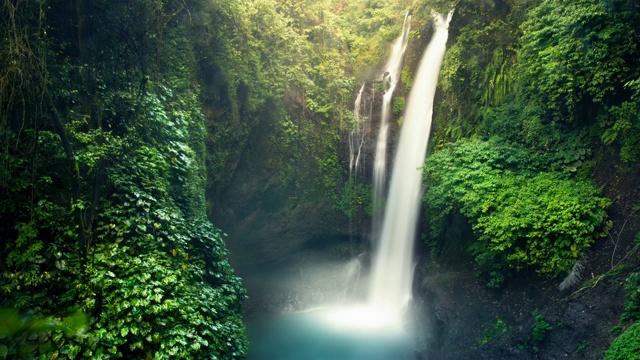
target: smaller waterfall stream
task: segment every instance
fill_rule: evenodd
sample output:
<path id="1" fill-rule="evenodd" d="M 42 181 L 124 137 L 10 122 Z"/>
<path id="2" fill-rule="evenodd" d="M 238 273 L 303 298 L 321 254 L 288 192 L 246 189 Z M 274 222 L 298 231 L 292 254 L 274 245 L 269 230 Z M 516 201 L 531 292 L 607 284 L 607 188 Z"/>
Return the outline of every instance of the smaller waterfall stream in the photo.
<path id="1" fill-rule="evenodd" d="M 353 128 L 349 134 L 348 140 L 350 153 L 349 154 L 349 179 L 353 177 L 355 183 L 357 180 L 358 170 L 360 163 L 362 148 L 365 141 L 365 128 L 366 124 L 362 117 L 363 94 L 365 87 L 365 83 L 363 83 L 354 102 L 354 109 L 355 123 Z"/>
<path id="2" fill-rule="evenodd" d="M 373 199 L 373 208 L 374 216 L 381 214 L 384 206 L 384 200 L 386 192 L 386 175 L 388 132 L 389 122 L 392 112 L 392 106 L 393 94 L 401 74 L 404 55 L 408 42 L 411 17 L 408 12 L 405 16 L 402 32 L 393 44 L 390 56 L 384 68 L 384 72 L 382 79 L 385 85 L 385 92 L 383 98 L 380 122 L 374 160 L 373 179 L 374 194 Z M 374 235 L 379 232 L 374 228 Z"/>

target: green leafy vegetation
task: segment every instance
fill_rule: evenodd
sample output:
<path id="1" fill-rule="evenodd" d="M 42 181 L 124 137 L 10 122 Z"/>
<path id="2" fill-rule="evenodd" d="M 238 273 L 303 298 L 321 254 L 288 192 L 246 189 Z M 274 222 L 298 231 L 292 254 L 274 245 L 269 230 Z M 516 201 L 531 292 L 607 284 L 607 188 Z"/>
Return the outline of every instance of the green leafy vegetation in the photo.
<path id="1" fill-rule="evenodd" d="M 504 142 L 497 138 L 493 138 L 488 141 L 476 140 L 461 140 L 430 156 L 425 166 L 425 182 L 428 186 L 424 201 L 432 242 L 441 239 L 449 216 L 458 212 L 468 218 L 478 239 L 470 248 L 478 273 L 489 276 L 489 286 L 496 287 L 501 284 L 510 269 L 517 270 L 530 266 L 542 275 L 553 276 L 568 272 L 579 257 L 599 238 L 603 236 L 611 225 L 607 220 L 606 209 L 611 201 L 598 196 L 599 190 L 587 182 L 570 179 L 560 173 L 543 172 L 551 160 L 547 157 Z"/>
<path id="2" fill-rule="evenodd" d="M 351 100 L 356 85 L 379 76 L 374 70 L 382 65 L 388 53 L 390 44 L 399 33 L 407 9 L 404 3 L 380 1 L 359 1 L 341 2 L 322 0 L 294 4 L 288 0 L 279 2 L 273 7 L 282 11 L 275 12 L 268 26 L 273 22 L 285 24 L 278 32 L 288 32 L 289 42 L 281 44 L 271 57 L 286 56 L 292 60 L 282 62 L 283 80 L 285 85 L 283 101 L 275 100 L 272 104 L 278 108 L 269 112 L 274 116 L 268 127 L 271 151 L 275 155 L 269 159 L 271 167 L 277 169 L 283 186 L 290 186 L 295 192 L 295 197 L 304 201 L 316 201 L 326 198 L 332 199 L 336 208 L 351 214 L 344 202 L 353 192 L 342 161 L 338 158 L 340 139 L 345 130 L 350 130 L 355 126 Z"/>
<path id="3" fill-rule="evenodd" d="M 605 359 L 632 359 L 637 358 L 637 354 L 640 353 L 640 342 L 638 341 L 640 333 L 640 326 L 638 320 L 640 320 L 640 273 L 634 272 L 629 275 L 624 283 L 625 295 L 624 310 L 620 317 L 621 324 L 614 327 L 611 331 L 612 335 L 617 336 L 605 354 Z M 625 329 L 624 329 L 630 322 L 634 322 Z"/>
<path id="4" fill-rule="evenodd" d="M 546 0 L 541 2 L 505 2 L 500 5 L 463 1 L 458 3 L 440 79 L 441 100 L 436 104 L 434 141 L 436 150 L 427 161 L 425 183 L 428 190 L 424 197 L 432 245 L 442 241 L 451 214 L 459 213 L 468 218 L 478 241 L 459 240 L 467 243 L 478 273 L 488 276 L 488 285 L 497 287 L 514 271 L 532 265 L 539 274 L 554 276 L 568 272 L 583 253 L 611 228 L 606 213 L 609 203 L 590 182 L 594 164 L 593 152 L 599 142 L 617 152 L 623 164 L 638 161 L 637 77 L 639 66 L 636 45 L 629 43 L 638 37 L 638 4 L 623 0 L 604 2 Z"/>
<path id="5" fill-rule="evenodd" d="M 627 1 L 602 2 L 582 1 L 548 0 L 543 2 L 529 12 L 527 20 L 522 24 L 523 34 L 520 40 L 522 47 L 519 52 L 519 72 L 522 80 L 528 81 L 523 86 L 528 99 L 544 105 L 548 111 L 553 112 L 553 117 L 562 122 L 579 121 L 573 116 L 582 115 L 578 108 L 585 105 L 584 99 L 597 103 L 611 101 L 613 97 L 623 90 L 622 86 L 629 80 L 635 80 L 632 69 L 637 65 L 635 58 L 638 50 L 636 44 L 631 44 L 637 31 L 637 15 L 634 11 L 634 5 Z"/>
<path id="6" fill-rule="evenodd" d="M 493 326 L 485 331 L 482 338 L 474 344 L 474 347 L 480 347 L 488 343 L 494 339 L 507 332 L 508 328 L 505 323 L 501 318 L 498 318 Z"/>
<path id="7" fill-rule="evenodd" d="M 36 348 L 40 353 L 51 353 L 56 347 L 61 350 L 53 354 L 61 353 L 71 358 L 75 358 L 80 350 L 79 346 L 73 344 L 59 345 L 67 339 L 72 339 L 84 336 L 88 323 L 87 315 L 79 312 L 61 319 L 51 317 L 31 316 L 23 316 L 16 308 L 0 308 L 0 358 L 29 358 Z"/>
<path id="8" fill-rule="evenodd" d="M 0 358 L 243 358 L 248 348 L 240 315 L 245 292 L 227 260 L 223 232 L 207 221 L 244 155 L 264 133 L 270 154 L 266 168 L 274 168 L 291 198 L 327 202 L 348 216 L 371 216 L 370 186 L 350 179 L 339 155 L 342 135 L 356 124 L 350 109 L 355 87 L 380 75 L 380 68 L 408 10 L 414 13 L 410 47 L 419 48 L 428 37 L 427 23 L 433 9 L 446 13 L 456 3 L 449 48 L 442 69 L 435 114 L 434 150 L 425 166 L 425 202 L 430 248 L 441 249 L 451 219 L 465 217 L 475 235 L 454 245 L 468 250 L 478 274 L 492 287 L 500 287 L 510 275 L 527 267 L 548 278 L 569 272 L 590 247 L 612 227 L 606 213 L 610 203 L 590 181 L 600 155 L 612 152 L 631 170 L 640 158 L 640 75 L 639 66 L 640 4 L 627 0 L 459 1 L 303 0 L 74 1 L 20 0 L 0 4 L 0 197 L 0 302 L 9 325 L 1 330 Z M 620 359 L 636 350 L 637 326 L 631 325 L 615 342 L 607 356 Z M 403 89 L 393 100 L 394 115 L 403 112 L 417 57 L 408 56 L 402 72 Z M 624 321 L 638 321 L 638 278 L 633 274 L 627 279 Z M 535 314 L 534 341 L 542 341 L 551 327 Z M 477 344 L 484 345 L 507 329 L 500 319 Z"/>
<path id="9" fill-rule="evenodd" d="M 640 119 L 637 117 L 640 112 L 640 89 L 638 80 L 632 80 L 625 84 L 625 88 L 634 91 L 630 101 L 625 101 L 619 105 L 615 105 L 607 108 L 606 113 L 600 117 L 600 122 L 603 127 L 607 127 L 601 136 L 601 141 L 606 145 L 611 145 L 617 142 L 620 146 L 620 156 L 623 161 L 629 163 L 636 161 L 640 158 Z"/>
<path id="10" fill-rule="evenodd" d="M 628 276 L 624 286 L 625 291 L 625 295 L 624 312 L 621 316 L 621 320 L 625 321 L 629 320 L 634 321 L 640 320 L 640 273 L 636 272 Z"/>
<path id="11" fill-rule="evenodd" d="M 197 53 L 190 30 L 190 10 L 185 3 L 141 1 L 134 4 L 118 1 L 103 3 L 77 1 L 75 8 L 48 1 L 26 2 L 3 2 L 2 9 L 10 14 L 0 22 L 3 39 L 0 49 L 3 60 L 16 54 L 9 66 L 2 68 L 0 130 L 2 136 L 0 202 L 1 233 L 3 237 L 0 294 L 2 304 L 29 314 L 21 316 L 17 310 L 3 310 L 3 327 L 0 351 L 4 358 L 212 358 L 237 359 L 245 357 L 247 346 L 240 311 L 246 292 L 227 261 L 222 232 L 207 221 L 204 192 L 207 178 L 205 143 L 207 136 L 198 81 Z"/>
<path id="12" fill-rule="evenodd" d="M 249 1 L 77 1 L 71 6 L 49 0 L 6 2 L 2 4 L 0 55 L 0 135 L 3 140 L 1 154 L 0 229 L 4 240 L 0 302 L 47 319 L 64 319 L 79 311 L 88 315 L 86 330 L 79 336 L 39 335 L 37 340 L 14 335 L 6 339 L 7 357 L 19 351 L 22 357 L 153 358 L 244 358 L 247 346 L 240 314 L 245 292 L 226 259 L 222 232 L 207 221 L 206 214 L 232 178 L 242 156 L 264 130 L 269 135 L 270 165 L 277 169 L 284 186 L 292 188 L 291 197 L 307 200 L 327 200 L 347 215 L 371 213 L 369 185 L 351 183 L 338 156 L 341 133 L 353 125 L 350 103 L 355 83 L 372 78 L 383 61 L 408 9 L 404 2 L 255 0 Z"/>
<path id="13" fill-rule="evenodd" d="M 373 210 L 372 197 L 372 191 L 371 186 L 361 183 L 355 183 L 353 181 L 346 183 L 343 194 L 336 201 L 334 209 L 343 213 L 352 218 L 357 214 L 364 214 L 367 216 L 371 216 Z"/>
<path id="14" fill-rule="evenodd" d="M 403 111 L 405 107 L 405 98 L 403 97 L 394 97 L 393 100 L 392 110 L 394 115 L 400 115 Z"/>
<path id="15" fill-rule="evenodd" d="M 436 144 L 441 145 L 448 141 L 471 136 L 477 133 L 486 115 L 490 114 L 491 108 L 507 104 L 514 97 L 515 83 L 514 68 L 517 56 L 517 41 L 521 34 L 519 26 L 524 15 L 522 9 L 527 7 L 527 2 L 517 4 L 511 1 L 504 2 L 499 6 L 494 6 L 489 3 L 463 0 L 457 3 L 450 36 L 452 44 L 447 49 L 440 74 L 439 90 L 443 96 L 435 105 L 434 118 L 435 130 L 433 136 Z M 489 135 L 509 136 L 502 130 Z"/>
<path id="16" fill-rule="evenodd" d="M 533 341 L 538 342 L 543 342 L 546 337 L 549 331 L 550 331 L 554 328 L 549 324 L 548 324 L 544 318 L 544 316 L 537 311 L 535 311 L 531 314 L 534 318 L 533 332 L 532 337 Z"/>
<path id="17" fill-rule="evenodd" d="M 604 145 L 618 146 L 620 157 L 625 162 L 637 162 L 638 120 L 636 115 L 638 68 L 638 48 L 633 42 L 639 33 L 637 4 L 624 0 L 606 2 L 546 0 L 539 3 L 507 1 L 500 6 L 484 3 L 459 2 L 452 36 L 454 40 L 445 57 L 441 74 L 442 100 L 437 104 L 435 140 L 439 144 L 479 134 L 486 136 L 496 135 L 551 154 L 565 144 L 567 139 L 586 132 L 599 137 Z M 582 138 L 580 148 L 588 148 L 593 138 Z M 482 12 L 482 17 L 473 16 Z"/>
<path id="18" fill-rule="evenodd" d="M 616 360 L 639 359 L 640 349 L 640 323 L 634 323 L 617 338 L 606 352 L 604 358 L 606 360 Z"/>

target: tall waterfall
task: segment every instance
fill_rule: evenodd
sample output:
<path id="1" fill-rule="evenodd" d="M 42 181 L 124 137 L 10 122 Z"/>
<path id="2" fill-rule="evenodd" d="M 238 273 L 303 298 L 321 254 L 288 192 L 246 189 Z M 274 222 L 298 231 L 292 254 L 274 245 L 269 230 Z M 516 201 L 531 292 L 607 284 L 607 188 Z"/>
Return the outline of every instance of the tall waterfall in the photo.
<path id="1" fill-rule="evenodd" d="M 436 16 L 435 31 L 419 65 L 408 100 L 391 178 L 382 227 L 373 264 L 369 296 L 369 305 L 391 312 L 402 311 L 411 297 L 411 287 L 413 279 L 413 249 L 421 197 L 422 172 L 421 167 L 424 163 L 431 127 L 434 95 L 448 35 L 448 26 L 452 13 L 445 16 Z"/>
<path id="2" fill-rule="evenodd" d="M 373 260 L 368 302 L 352 302 L 347 290 L 341 291 L 341 301 L 303 311 L 277 315 L 274 319 L 262 319 L 250 325 L 248 333 L 253 347 L 249 352 L 248 359 L 379 359 L 410 360 L 416 358 L 416 350 L 422 349 L 422 344 L 416 344 L 416 331 L 407 329 L 404 315 L 407 303 L 410 298 L 413 273 L 412 249 L 420 202 L 422 175 L 420 169 L 425 157 L 429 136 L 434 94 L 448 34 L 449 16 L 436 19 L 436 29 L 418 68 L 408 100 L 392 173 L 380 235 L 376 235 L 378 247 Z M 384 190 L 384 167 L 386 148 L 387 124 L 389 120 L 392 94 L 397 81 L 408 32 L 408 18 L 406 18 L 403 33 L 394 48 L 394 59 L 389 62 L 386 78 L 388 83 L 377 151 L 375 160 L 378 179 L 377 186 Z M 365 118 L 362 123 L 360 117 L 367 107 L 366 94 L 361 88 L 355 105 L 356 127 L 349 136 L 350 156 L 350 180 L 356 182 L 361 159 L 359 155 L 369 124 Z M 338 269 L 338 273 L 345 276 L 347 286 L 356 286 L 360 275 L 360 260 L 354 259 Z M 307 287 L 310 280 L 305 276 L 300 276 Z M 372 112 L 372 99 L 369 105 L 369 120 Z M 325 280 L 326 271 L 318 273 Z M 332 287 L 336 285 L 336 281 L 329 281 Z"/>
<path id="3" fill-rule="evenodd" d="M 373 211 L 375 217 L 382 213 L 386 189 L 386 157 L 387 149 L 389 120 L 392 113 L 392 104 L 393 94 L 401 74 L 404 54 L 408 43 L 411 17 L 408 12 L 405 16 L 402 32 L 393 44 L 391 54 L 386 64 L 382 79 L 385 84 L 385 91 L 382 104 L 382 110 L 374 160 L 373 179 L 374 194 L 373 201 Z M 373 232 L 374 236 L 379 232 L 374 226 Z"/>

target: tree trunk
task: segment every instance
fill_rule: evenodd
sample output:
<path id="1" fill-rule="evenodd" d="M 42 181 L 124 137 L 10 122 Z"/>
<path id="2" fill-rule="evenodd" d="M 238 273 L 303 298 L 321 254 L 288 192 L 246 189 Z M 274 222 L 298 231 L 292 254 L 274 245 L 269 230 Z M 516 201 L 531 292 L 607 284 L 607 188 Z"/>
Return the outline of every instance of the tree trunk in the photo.
<path id="1" fill-rule="evenodd" d="M 54 104 L 49 93 L 47 93 L 46 98 L 49 107 L 51 111 L 54 127 L 61 140 L 67 158 L 69 170 L 71 172 L 72 198 L 72 203 L 74 216 L 78 230 L 79 244 L 81 259 L 83 263 L 86 261 L 87 251 L 87 243 L 83 219 L 81 209 L 76 205 L 80 197 L 80 185 L 81 181 L 78 163 L 77 163 L 74 152 L 57 109 Z"/>
<path id="2" fill-rule="evenodd" d="M 82 101 L 83 114 L 90 119 L 89 125 L 90 129 L 101 130 L 102 126 L 100 117 L 98 116 L 97 105 L 95 100 L 96 94 L 93 72 L 93 33 L 88 16 L 90 12 L 87 9 L 88 4 L 83 0 L 76 0 L 77 32 L 78 43 L 80 72 L 82 81 L 83 89 L 81 93 Z M 101 197 L 101 191 L 106 171 L 106 164 L 104 159 L 100 159 L 95 170 L 92 193 L 92 199 L 87 214 L 87 218 L 85 222 L 89 233 L 92 231 L 94 222 L 97 217 L 97 207 Z M 99 146 L 105 142 L 102 136 L 98 136 L 96 140 Z M 90 239 L 86 244 L 86 252 L 91 245 Z"/>

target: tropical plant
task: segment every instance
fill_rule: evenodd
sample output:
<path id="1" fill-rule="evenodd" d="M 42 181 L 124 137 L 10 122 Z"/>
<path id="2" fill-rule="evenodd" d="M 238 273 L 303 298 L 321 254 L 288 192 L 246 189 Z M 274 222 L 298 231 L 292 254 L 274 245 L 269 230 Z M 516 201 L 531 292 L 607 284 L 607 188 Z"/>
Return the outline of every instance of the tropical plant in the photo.
<path id="1" fill-rule="evenodd" d="M 622 360 L 639 359 L 638 355 L 640 352 L 640 322 L 636 322 L 624 331 L 621 335 L 616 338 L 606 352 L 604 358 L 606 360 Z"/>
<path id="2" fill-rule="evenodd" d="M 222 232 L 207 221 L 204 194 L 206 182 L 205 151 L 206 128 L 198 83 L 192 82 L 197 71 L 196 52 L 189 38 L 189 13 L 185 3 L 143 1 L 133 4 L 121 1 L 105 3 L 78 2 L 72 21 L 62 21 L 69 7 L 45 0 L 34 2 L 4 2 L 1 6 L 9 14 L 0 18 L 2 61 L 22 52 L 0 75 L 0 134 L 4 140 L 1 148 L 0 223 L 3 239 L 0 286 L 0 300 L 3 305 L 24 310 L 28 315 L 18 315 L 28 329 L 3 331 L 0 352 L 5 357 L 43 358 L 80 357 L 103 359 L 117 357 L 150 358 L 244 358 L 247 346 L 240 314 L 245 291 L 226 258 Z M 73 330 L 79 310 L 84 316 L 82 335 Z M 94 51 L 91 40 L 104 44 L 102 51 Z M 14 309 L 2 319 L 17 319 Z M 115 25 L 120 32 L 101 31 Z"/>
<path id="3" fill-rule="evenodd" d="M 499 285 L 504 277 L 504 269 L 519 269 L 532 265 L 540 275 L 555 276 L 569 271 L 576 261 L 598 238 L 603 236 L 611 225 L 607 220 L 606 209 L 610 201 L 598 196 L 599 190 L 586 182 L 570 179 L 560 174 L 541 171 L 551 159 L 493 138 L 488 141 L 474 140 L 461 140 L 430 156 L 425 164 L 425 185 L 428 189 L 424 197 L 424 201 L 432 239 L 439 239 L 442 235 L 446 217 L 457 212 L 468 218 L 479 241 L 470 248 L 478 266 L 478 272 L 491 274 L 492 286 Z"/>
<path id="4" fill-rule="evenodd" d="M 549 331 L 550 331 L 554 328 L 546 322 L 543 315 L 536 310 L 531 314 L 534 318 L 533 333 L 532 337 L 533 341 L 540 342 L 544 341 Z"/>

